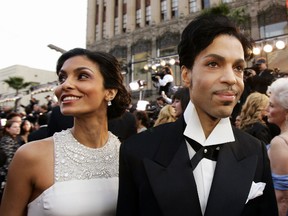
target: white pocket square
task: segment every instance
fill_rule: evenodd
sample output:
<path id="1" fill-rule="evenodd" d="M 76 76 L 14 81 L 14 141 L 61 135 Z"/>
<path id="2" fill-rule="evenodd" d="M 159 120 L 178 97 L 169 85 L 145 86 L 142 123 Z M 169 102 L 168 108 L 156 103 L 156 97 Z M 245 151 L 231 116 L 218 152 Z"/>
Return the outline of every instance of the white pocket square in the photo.
<path id="1" fill-rule="evenodd" d="M 262 182 L 255 183 L 253 180 L 248 197 L 246 201 L 246 203 L 250 200 L 262 195 L 265 187 L 266 185 L 266 183 Z"/>

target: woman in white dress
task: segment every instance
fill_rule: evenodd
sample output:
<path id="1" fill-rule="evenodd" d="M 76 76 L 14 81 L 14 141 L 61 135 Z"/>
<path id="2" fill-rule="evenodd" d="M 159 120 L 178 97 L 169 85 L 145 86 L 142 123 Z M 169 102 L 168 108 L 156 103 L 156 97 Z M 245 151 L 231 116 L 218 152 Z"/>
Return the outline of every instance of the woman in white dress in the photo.
<path id="1" fill-rule="evenodd" d="M 107 53 L 90 51 L 85 49 L 77 48 L 64 53 L 59 59 L 56 67 L 59 83 L 55 91 L 63 114 L 74 116 L 74 127 L 55 134 L 49 138 L 28 143 L 19 148 L 14 157 L 8 171 L 8 177 L 0 210 L 0 215 L 11 216 L 44 216 L 48 215 L 55 216 L 106 216 L 115 215 L 118 187 L 118 156 L 120 143 L 117 137 L 108 131 L 108 120 L 120 116 L 126 109 L 130 103 L 130 96 L 123 84 L 120 65 L 116 58 Z"/>

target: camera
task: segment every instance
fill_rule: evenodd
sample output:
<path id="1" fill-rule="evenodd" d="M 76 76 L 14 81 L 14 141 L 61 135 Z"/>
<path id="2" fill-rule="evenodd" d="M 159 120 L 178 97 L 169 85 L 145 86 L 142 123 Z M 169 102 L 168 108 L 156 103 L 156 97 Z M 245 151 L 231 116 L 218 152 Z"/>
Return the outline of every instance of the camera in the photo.
<path id="1" fill-rule="evenodd" d="M 160 77 L 162 80 L 165 74 L 162 72 L 158 72 L 160 73 L 154 72 L 156 73 L 152 73 L 151 76 L 151 80 L 154 82 L 158 82 L 158 78 L 157 80 L 156 76 L 160 76 Z"/>

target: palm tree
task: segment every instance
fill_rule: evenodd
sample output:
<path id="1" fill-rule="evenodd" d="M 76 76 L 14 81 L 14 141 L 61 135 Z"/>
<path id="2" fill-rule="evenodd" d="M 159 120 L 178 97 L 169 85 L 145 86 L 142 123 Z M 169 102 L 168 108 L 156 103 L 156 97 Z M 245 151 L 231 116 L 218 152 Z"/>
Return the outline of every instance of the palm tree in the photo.
<path id="1" fill-rule="evenodd" d="M 247 26 L 249 26 L 250 17 L 249 16 L 245 11 L 245 7 L 231 8 L 227 5 L 229 4 L 223 3 L 221 3 L 213 7 L 205 9 L 202 12 L 202 14 L 214 14 L 225 15 L 231 18 L 235 22 L 243 28 L 247 28 Z"/>
<path id="2" fill-rule="evenodd" d="M 4 83 L 8 84 L 9 87 L 15 90 L 16 90 L 15 96 L 18 96 L 19 92 L 19 90 L 27 88 L 29 86 L 33 86 L 38 84 L 40 83 L 34 82 L 24 82 L 24 78 L 23 77 L 15 76 L 14 77 L 10 77 L 7 79 L 3 80 Z M 14 108 L 16 112 L 18 105 L 19 101 L 21 98 L 15 100 L 15 106 Z"/>

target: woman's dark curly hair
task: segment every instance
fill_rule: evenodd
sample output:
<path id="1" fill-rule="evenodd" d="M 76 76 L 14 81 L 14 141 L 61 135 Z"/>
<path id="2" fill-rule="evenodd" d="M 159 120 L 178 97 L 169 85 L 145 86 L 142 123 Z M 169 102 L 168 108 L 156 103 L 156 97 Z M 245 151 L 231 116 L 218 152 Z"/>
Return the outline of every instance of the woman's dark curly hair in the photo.
<path id="1" fill-rule="evenodd" d="M 68 51 L 61 55 L 57 62 L 56 70 L 57 76 L 66 60 L 76 56 L 84 56 L 91 60 L 99 66 L 101 75 L 103 76 L 104 82 L 103 84 L 105 89 L 117 89 L 118 91 L 115 97 L 112 101 L 112 105 L 107 107 L 107 115 L 108 119 L 112 119 L 121 116 L 125 111 L 128 107 L 131 101 L 131 97 L 125 86 L 123 84 L 123 77 L 121 73 L 121 67 L 119 61 L 112 55 L 108 53 L 97 51 L 91 51 L 86 49 L 80 48 L 75 48 Z"/>

